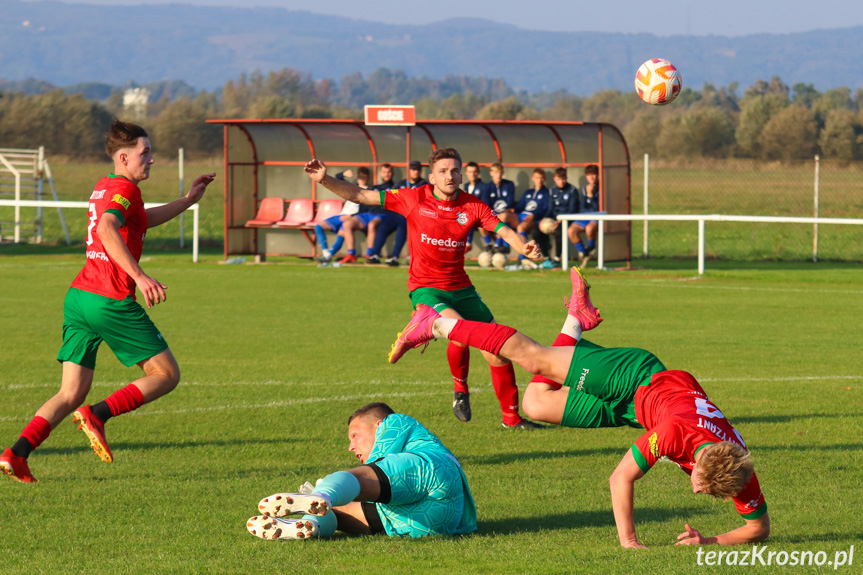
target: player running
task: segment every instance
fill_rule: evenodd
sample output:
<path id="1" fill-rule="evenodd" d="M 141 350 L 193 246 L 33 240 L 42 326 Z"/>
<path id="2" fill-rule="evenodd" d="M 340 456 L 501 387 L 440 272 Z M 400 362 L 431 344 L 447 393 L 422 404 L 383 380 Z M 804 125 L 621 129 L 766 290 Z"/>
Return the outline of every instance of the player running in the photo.
<path id="1" fill-rule="evenodd" d="M 105 462 L 113 462 L 113 456 L 105 437 L 104 425 L 110 418 L 131 411 L 172 391 L 179 382 L 180 372 L 176 361 L 162 335 L 135 299 L 135 287 L 139 289 L 148 308 L 166 300 L 165 285 L 144 273 L 138 263 L 147 229 L 166 223 L 199 201 L 216 174 L 203 175 L 195 179 L 187 195 L 166 205 L 145 209 L 138 184 L 147 178 L 154 161 L 147 132 L 139 126 L 114 119 L 107 134 L 106 152 L 114 161 L 114 173 L 99 180 L 90 197 L 86 263 L 72 284 L 64 302 L 63 343 L 57 358 L 62 364 L 62 381 L 60 391 L 40 407 L 15 444 L 0 455 L 0 470 L 12 478 L 29 484 L 36 481 L 28 466 L 28 457 L 63 419 L 74 411 L 74 421 L 87 436 L 96 454 Z M 128 367 L 137 364 L 145 372 L 143 376 L 95 405 L 81 407 L 91 387 L 98 348 L 104 340 L 118 359 Z"/>
<path id="2" fill-rule="evenodd" d="M 252 517 L 246 522 L 250 533 L 263 539 L 301 539 L 332 536 L 337 529 L 350 534 L 419 537 L 473 532 L 477 529 L 475 504 L 465 475 L 454 455 L 430 432 L 412 417 L 396 413 L 385 403 L 371 403 L 355 411 L 348 420 L 349 449 L 362 463 L 360 467 L 330 474 L 314 486 L 307 482 L 298 493 L 278 493 L 261 500 L 258 508 L 264 515 Z M 299 519 L 281 519 L 292 514 L 305 514 Z"/>
<path id="3" fill-rule="evenodd" d="M 686 531 L 678 536 L 678 545 L 731 545 L 761 541 L 769 535 L 770 523 L 765 500 L 743 439 L 709 398 L 694 377 L 687 372 L 668 370 L 650 351 L 634 348 L 603 348 L 581 338 L 582 332 L 595 328 L 602 320 L 589 298 L 587 285 L 577 267 L 572 269 L 573 290 L 566 321 L 552 347 L 544 347 L 510 327 L 441 317 L 430 307 L 418 306 L 411 321 L 393 345 L 391 356 L 395 362 L 409 349 L 425 344 L 435 338 L 447 338 L 508 358 L 530 372 L 539 375 L 527 387 L 523 404 L 526 413 L 533 418 L 570 427 L 589 428 L 629 425 L 648 429 L 624 456 L 610 478 L 613 511 L 621 545 L 625 547 L 645 547 L 638 542 L 633 517 L 634 482 L 644 476 L 661 457 L 665 456 L 690 475 L 693 491 L 733 500 L 737 511 L 745 521 L 744 526 L 713 537 L 707 537 L 686 524 Z"/>
<path id="4" fill-rule="evenodd" d="M 532 259 L 539 259 L 541 254 L 535 243 L 526 241 L 503 223 L 485 203 L 460 190 L 462 160 L 454 148 L 442 148 L 432 152 L 429 158 L 429 184 L 413 189 L 392 189 L 375 192 L 361 189 L 349 183 L 339 181 L 327 175 L 325 163 L 316 159 L 306 164 L 305 170 L 312 179 L 344 199 L 367 205 L 375 205 L 402 214 L 408 222 L 411 259 L 408 284 L 409 296 L 414 306 L 424 304 L 434 308 L 444 316 L 456 319 L 464 318 L 484 322 L 494 322 L 493 316 L 476 291 L 464 269 L 464 258 L 467 236 L 472 228 L 478 225 L 506 240 L 514 249 Z M 503 426 L 508 428 L 531 429 L 543 427 L 520 417 L 518 406 L 518 390 L 512 365 L 508 359 L 482 352 L 490 365 L 492 382 L 502 410 Z M 454 412 L 461 421 L 469 421 L 471 417 L 467 379 L 469 363 L 469 349 L 461 344 L 449 345 L 447 356 L 455 383 Z"/>

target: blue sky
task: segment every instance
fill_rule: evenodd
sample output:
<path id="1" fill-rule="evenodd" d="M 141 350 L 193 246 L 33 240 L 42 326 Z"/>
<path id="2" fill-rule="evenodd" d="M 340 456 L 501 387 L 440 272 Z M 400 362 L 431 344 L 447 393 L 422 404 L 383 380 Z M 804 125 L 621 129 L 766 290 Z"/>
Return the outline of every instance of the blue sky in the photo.
<path id="1" fill-rule="evenodd" d="M 719 1 L 669 0 L 662 2 L 647 2 L 643 0 L 421 0 L 374 0 L 370 2 L 351 0 L 318 0 L 312 3 L 307 0 L 79 0 L 66 2 L 71 3 L 122 5 L 168 3 L 227 6 L 273 6 L 396 24 L 425 24 L 461 17 L 477 17 L 512 24 L 524 29 L 556 31 L 586 31 L 636 33 L 647 32 L 662 36 L 672 36 L 677 34 L 735 36 L 769 33 L 778 34 L 857 26 L 863 25 L 863 2 L 848 0 L 726 0 Z"/>

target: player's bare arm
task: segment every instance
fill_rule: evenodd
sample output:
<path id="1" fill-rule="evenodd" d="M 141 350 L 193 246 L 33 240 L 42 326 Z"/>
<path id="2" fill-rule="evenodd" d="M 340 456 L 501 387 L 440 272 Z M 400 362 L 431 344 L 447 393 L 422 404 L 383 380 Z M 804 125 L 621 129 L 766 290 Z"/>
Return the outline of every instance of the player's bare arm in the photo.
<path id="1" fill-rule="evenodd" d="M 146 210 L 147 216 L 147 224 L 148 228 L 156 227 L 174 218 L 198 202 L 202 198 L 207 187 L 216 177 L 215 173 L 202 175 L 195 179 L 189 191 L 185 196 L 167 204 Z"/>
<path id="2" fill-rule="evenodd" d="M 685 523 L 685 531 L 678 536 L 676 545 L 694 545 L 698 546 L 715 544 L 720 545 L 734 545 L 754 543 L 764 540 L 769 536 L 770 528 L 769 514 L 765 513 L 762 517 L 754 520 L 745 520 L 745 525 L 741 527 L 720 535 L 712 537 L 703 536 L 700 532 Z"/>
<path id="3" fill-rule="evenodd" d="M 129 250 L 119 231 L 122 225 L 120 219 L 114 214 L 107 212 L 101 217 L 97 228 L 97 232 L 110 259 L 114 262 L 134 280 L 139 290 L 143 295 L 148 308 L 159 303 L 166 301 L 166 292 L 167 286 L 146 275 Z"/>
<path id="4" fill-rule="evenodd" d="M 500 237 L 519 253 L 532 260 L 540 260 L 542 257 L 541 251 L 534 240 L 526 242 L 521 236 L 508 227 L 501 227 L 497 232 Z"/>
<path id="5" fill-rule="evenodd" d="M 634 502 L 634 482 L 644 476 L 635 460 L 630 449 L 623 458 L 609 479 L 612 500 L 613 512 L 621 546 L 628 548 L 648 548 L 638 542 L 633 518 Z"/>
<path id="6" fill-rule="evenodd" d="M 327 189 L 342 198 L 346 200 L 361 204 L 376 206 L 380 206 L 380 191 L 366 190 L 352 183 L 334 178 L 327 175 L 327 168 L 324 162 L 317 159 L 313 159 L 304 166 L 305 171 L 313 181 L 321 184 Z"/>

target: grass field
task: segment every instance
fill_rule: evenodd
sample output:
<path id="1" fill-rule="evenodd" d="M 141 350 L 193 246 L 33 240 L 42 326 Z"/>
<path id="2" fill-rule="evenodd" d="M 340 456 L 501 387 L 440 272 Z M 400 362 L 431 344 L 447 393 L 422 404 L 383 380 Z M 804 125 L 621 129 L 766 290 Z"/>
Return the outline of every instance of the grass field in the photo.
<path id="1" fill-rule="evenodd" d="M 442 342 L 433 343 L 423 356 L 413 351 L 393 367 L 385 362 L 390 343 L 409 317 L 405 269 L 319 268 L 309 265 L 219 265 L 219 252 L 204 253 L 204 264 L 190 264 L 188 253 L 145 252 L 144 269 L 169 286 L 169 301 L 150 311 L 182 366 L 182 384 L 170 395 L 107 425 L 116 463 L 102 464 L 70 421 L 65 421 L 30 459 L 37 485 L 0 481 L 0 573 L 247 573 L 268 571 L 378 573 L 691 573 L 697 569 L 696 549 L 672 546 L 686 521 L 711 536 L 742 524 L 730 504 L 691 494 L 688 477 L 671 465 L 659 465 L 636 486 L 636 525 L 648 551 L 620 550 L 611 512 L 607 478 L 638 433 L 634 429 L 513 431 L 500 429 L 500 416 L 487 371 L 476 352 L 471 378 L 474 420 L 464 425 L 451 412 L 452 388 Z M 593 298 L 607 320 L 589 338 L 604 346 L 646 346 L 671 368 L 691 370 L 750 445 L 774 526 L 767 549 L 833 553 L 857 547 L 854 565 L 838 572 L 859 572 L 861 562 L 863 447 L 863 326 L 863 270 L 851 264 L 713 264 L 704 278 L 695 279 L 689 264 L 665 260 L 649 271 L 590 273 Z M 249 536 L 244 524 L 262 497 L 356 464 L 347 449 L 346 420 L 353 408 L 378 399 L 423 421 L 461 460 L 478 504 L 479 531 L 471 536 L 410 541 L 375 537 L 268 543 Z M 80 254 L 22 246 L 0 251 L 0 334 L 0 445 L 11 445 L 36 408 L 58 388 L 60 369 L 54 358 L 60 343 L 63 295 L 83 262 Z M 542 343 L 552 341 L 563 319 L 562 297 L 569 294 L 568 276 L 561 272 L 503 273 L 475 269 L 472 279 L 500 322 L 516 326 Z M 103 347 L 89 401 L 98 401 L 136 376 Z M 810 572 L 833 569 L 773 566 L 753 571 Z M 530 376 L 518 370 L 521 387 Z"/>

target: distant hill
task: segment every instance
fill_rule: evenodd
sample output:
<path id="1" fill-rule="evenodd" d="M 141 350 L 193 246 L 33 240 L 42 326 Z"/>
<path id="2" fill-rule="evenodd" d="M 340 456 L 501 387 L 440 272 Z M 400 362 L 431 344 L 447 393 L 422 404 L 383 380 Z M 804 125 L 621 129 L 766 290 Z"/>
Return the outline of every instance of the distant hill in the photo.
<path id="1" fill-rule="evenodd" d="M 483 20 L 452 20 L 431 25 L 396 26 L 274 8 L 205 7 L 177 4 L 118 7 L 4 0 L 0 22 L 0 78 L 15 80 L 35 78 L 63 86 L 87 82 L 121 86 L 132 80 L 142 83 L 164 80 L 181 80 L 199 89 L 213 89 L 245 72 L 289 67 L 308 72 L 316 78 L 338 78 L 358 71 L 366 75 L 381 67 L 404 70 L 408 75 L 438 78 L 451 74 L 502 78 L 512 87 L 534 92 L 564 89 L 576 94 L 590 94 L 601 89 L 632 90 L 632 79 L 639 64 L 650 57 L 668 58 L 681 70 L 685 85 L 698 89 L 707 81 L 718 87 L 737 82 L 744 88 L 756 80 L 780 76 L 786 84 L 812 83 L 819 91 L 844 85 L 854 90 L 863 86 L 863 27 L 792 34 L 737 37 L 655 36 L 646 34 L 558 33 L 528 31 Z"/>

